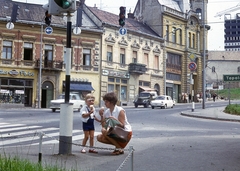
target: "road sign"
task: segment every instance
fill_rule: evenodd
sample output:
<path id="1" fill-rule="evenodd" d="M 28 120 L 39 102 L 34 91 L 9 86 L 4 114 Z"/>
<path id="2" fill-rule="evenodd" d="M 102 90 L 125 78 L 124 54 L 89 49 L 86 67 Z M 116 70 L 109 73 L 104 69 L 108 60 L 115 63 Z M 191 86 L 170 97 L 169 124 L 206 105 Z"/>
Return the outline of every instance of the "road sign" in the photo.
<path id="1" fill-rule="evenodd" d="M 52 27 L 46 27 L 45 29 L 45 33 L 48 34 L 52 34 L 53 30 Z"/>
<path id="2" fill-rule="evenodd" d="M 189 55 L 189 59 L 192 61 L 194 61 L 196 57 L 196 55 L 192 53 Z"/>
<path id="3" fill-rule="evenodd" d="M 73 29 L 73 33 L 76 35 L 82 34 L 81 33 L 81 28 L 80 27 L 76 27 Z"/>
<path id="4" fill-rule="evenodd" d="M 193 71 L 197 68 L 197 64 L 194 62 L 190 62 L 188 66 L 188 68 L 192 71 Z"/>
<path id="5" fill-rule="evenodd" d="M 8 22 L 6 25 L 6 28 L 9 29 L 13 29 L 14 28 L 14 24 L 12 22 Z"/>
<path id="6" fill-rule="evenodd" d="M 119 29 L 119 33 L 122 35 L 128 34 L 127 33 L 127 29 L 122 27 L 122 28 Z"/>
<path id="7" fill-rule="evenodd" d="M 223 75 L 223 81 L 230 82 L 239 82 L 240 80 L 240 75 Z"/>

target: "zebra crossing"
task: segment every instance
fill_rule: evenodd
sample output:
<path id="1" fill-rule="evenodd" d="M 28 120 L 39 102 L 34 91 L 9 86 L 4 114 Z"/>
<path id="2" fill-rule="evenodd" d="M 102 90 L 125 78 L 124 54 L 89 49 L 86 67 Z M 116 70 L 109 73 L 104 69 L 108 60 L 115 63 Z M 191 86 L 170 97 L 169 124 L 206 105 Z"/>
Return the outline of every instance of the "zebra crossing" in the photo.
<path id="1" fill-rule="evenodd" d="M 51 144 L 58 143 L 59 133 L 59 128 L 50 127 L 48 128 L 44 128 L 41 126 L 33 125 L 35 126 L 28 126 L 24 124 L 12 124 L 3 122 L 1 123 L 0 121 L 0 148 L 5 147 L 23 145 L 21 146 L 34 145 L 38 145 L 39 143 L 39 135 L 42 134 L 44 135 L 42 141 L 43 139 L 42 144 Z M 73 130 L 72 133 L 72 142 L 79 144 L 81 144 L 81 140 L 84 138 L 84 134 L 82 130 Z M 95 132 L 95 136 L 99 134 L 101 132 Z"/>

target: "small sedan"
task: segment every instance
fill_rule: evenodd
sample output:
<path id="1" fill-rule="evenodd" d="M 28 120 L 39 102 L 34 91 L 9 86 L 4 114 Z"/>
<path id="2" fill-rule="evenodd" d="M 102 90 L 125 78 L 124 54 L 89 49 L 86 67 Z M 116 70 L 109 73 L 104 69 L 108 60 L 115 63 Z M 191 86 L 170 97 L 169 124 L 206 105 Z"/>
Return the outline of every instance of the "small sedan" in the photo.
<path id="1" fill-rule="evenodd" d="M 69 97 L 69 102 L 72 103 L 73 103 L 73 109 L 79 111 L 80 111 L 81 108 L 85 105 L 85 101 L 81 99 L 79 95 L 77 94 L 70 94 Z M 65 98 L 65 94 L 63 94 L 59 96 L 58 99 L 54 100 L 51 100 L 50 105 L 50 109 L 51 107 L 52 112 L 54 112 L 58 109 L 59 111 L 60 107 L 60 106 L 63 102 L 64 104 Z"/>
<path id="2" fill-rule="evenodd" d="M 171 97 L 172 96 L 160 95 L 162 96 L 157 96 L 156 99 L 151 101 L 151 106 L 153 110 L 155 107 L 165 108 L 163 109 L 169 108 L 173 108 L 174 104 L 174 102 Z"/>

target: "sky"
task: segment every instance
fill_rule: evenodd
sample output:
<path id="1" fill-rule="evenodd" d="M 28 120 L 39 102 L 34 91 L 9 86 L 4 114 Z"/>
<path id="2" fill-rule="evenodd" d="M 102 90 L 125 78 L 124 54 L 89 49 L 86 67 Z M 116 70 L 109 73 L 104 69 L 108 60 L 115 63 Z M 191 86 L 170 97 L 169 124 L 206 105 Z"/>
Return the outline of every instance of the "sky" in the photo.
<path id="1" fill-rule="evenodd" d="M 205 23 L 211 26 L 211 28 L 208 33 L 208 42 L 207 49 L 210 50 L 224 50 L 224 16 L 219 17 L 215 17 L 216 13 L 225 10 L 229 9 L 238 5 L 239 4 L 240 6 L 240 1 L 238 0 L 208 0 L 207 13 L 208 13 L 207 17 L 208 23 Z M 92 7 L 95 6 L 105 11 L 108 11 L 112 13 L 118 14 L 119 12 L 119 7 L 121 6 L 125 6 L 126 8 L 127 14 L 130 10 L 132 13 L 138 0 L 116 0 L 118 1 L 110 0 L 85 0 L 85 4 Z M 12 0 L 14 1 L 25 2 L 29 3 L 44 4 L 48 3 L 48 0 Z M 234 13 L 240 12 L 240 7 L 238 11 L 234 11 Z"/>

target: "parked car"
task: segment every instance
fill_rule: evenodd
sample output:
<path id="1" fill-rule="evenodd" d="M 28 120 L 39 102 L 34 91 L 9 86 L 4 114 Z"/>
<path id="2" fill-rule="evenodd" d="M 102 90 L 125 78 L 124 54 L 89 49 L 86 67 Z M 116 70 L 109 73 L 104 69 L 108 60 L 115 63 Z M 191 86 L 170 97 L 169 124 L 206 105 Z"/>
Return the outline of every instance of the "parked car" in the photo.
<path id="1" fill-rule="evenodd" d="M 142 105 L 146 108 L 150 105 L 151 101 L 157 97 L 157 92 L 153 91 L 147 92 L 148 91 L 144 91 L 142 92 L 141 92 L 133 102 L 135 107 L 137 108 L 139 105 Z"/>
<path id="2" fill-rule="evenodd" d="M 156 98 L 156 99 L 151 101 L 151 106 L 153 110 L 156 106 L 157 107 L 164 108 L 164 109 L 167 108 L 173 108 L 173 107 L 175 104 L 172 98 L 171 97 L 171 96 L 162 95 L 157 97 Z"/>
<path id="3" fill-rule="evenodd" d="M 71 94 L 70 92 L 69 98 L 69 102 L 72 103 L 73 103 L 73 108 L 74 110 L 78 110 L 80 113 L 80 109 L 84 106 L 82 105 L 85 105 L 85 101 L 81 99 L 79 95 L 77 94 Z M 60 109 L 60 104 L 63 103 L 64 103 L 65 99 L 65 94 L 61 94 L 56 100 L 51 100 L 50 105 L 51 110 L 52 108 L 52 112 L 54 112 L 58 109 Z"/>

